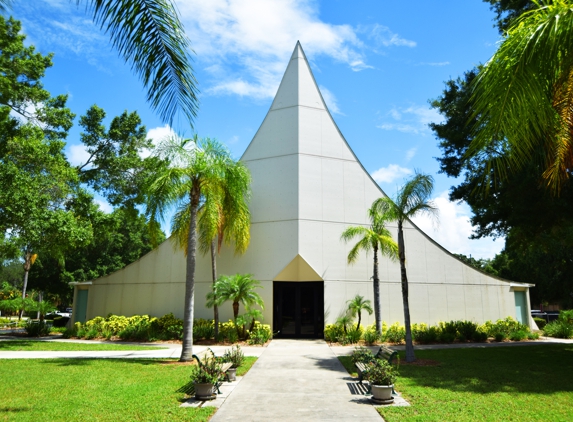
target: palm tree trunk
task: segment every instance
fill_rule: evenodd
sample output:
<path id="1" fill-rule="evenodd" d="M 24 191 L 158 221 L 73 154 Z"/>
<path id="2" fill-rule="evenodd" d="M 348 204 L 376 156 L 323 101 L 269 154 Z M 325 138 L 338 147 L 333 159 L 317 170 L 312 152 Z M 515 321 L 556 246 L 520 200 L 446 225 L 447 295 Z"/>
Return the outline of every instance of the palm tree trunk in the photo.
<path id="1" fill-rule="evenodd" d="M 408 294 L 409 296 L 407 274 L 405 264 L 405 245 L 404 240 L 403 225 L 402 221 L 398 221 L 398 239 L 399 255 L 401 274 L 401 280 L 404 315 L 404 319 L 406 335 L 406 362 L 412 362 L 416 360 L 412 339 L 410 321 L 409 303 Z"/>
<path id="2" fill-rule="evenodd" d="M 380 289 L 378 273 L 378 259 L 377 254 L 379 245 L 375 244 L 373 249 L 374 255 L 373 280 L 374 300 L 375 316 L 376 330 L 379 335 L 382 335 L 381 326 L 381 314 L 380 293 Z"/>
<path id="3" fill-rule="evenodd" d="M 25 269 L 23 285 L 22 294 L 22 299 L 25 300 L 28 281 L 29 271 L 31 267 L 31 261 L 32 255 L 30 251 L 26 251 L 25 254 L 25 258 L 24 269 Z M 19 313 L 19 320 L 21 320 L 24 311 L 22 308 Z"/>
<path id="4" fill-rule="evenodd" d="M 212 270 L 212 274 L 213 286 L 217 278 L 216 263 L 216 243 L 214 238 L 211 243 L 211 256 Z M 214 337 L 215 341 L 218 341 L 219 333 L 219 318 L 218 307 L 215 302 L 214 307 Z M 214 299 L 216 302 L 216 295 Z"/>
<path id="5" fill-rule="evenodd" d="M 362 312 L 358 311 L 358 317 L 357 330 L 359 330 L 361 322 L 361 313 Z"/>
<path id="6" fill-rule="evenodd" d="M 241 337 L 241 333 L 238 326 L 236 322 L 237 316 L 238 318 L 239 306 L 239 302 L 235 301 L 234 301 L 232 305 L 233 309 L 234 322 L 238 337 L 240 338 Z"/>
<path id="7" fill-rule="evenodd" d="M 196 230 L 197 222 L 197 213 L 199 205 L 201 189 L 198 181 L 194 182 L 190 193 L 191 215 L 188 238 L 187 260 L 186 271 L 185 300 L 183 327 L 182 353 L 180 359 L 183 362 L 191 361 L 193 353 L 193 328 L 194 306 L 194 292 L 195 282 L 194 278 L 196 263 L 196 254 L 197 234 Z"/>

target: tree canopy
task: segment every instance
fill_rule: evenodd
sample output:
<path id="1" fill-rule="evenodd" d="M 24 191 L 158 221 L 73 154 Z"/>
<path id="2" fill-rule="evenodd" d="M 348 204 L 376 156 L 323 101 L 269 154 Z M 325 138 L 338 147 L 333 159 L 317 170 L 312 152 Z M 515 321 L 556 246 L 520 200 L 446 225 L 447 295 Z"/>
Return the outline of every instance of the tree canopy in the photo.
<path id="1" fill-rule="evenodd" d="M 52 96 L 41 84 L 47 68 L 52 65 L 51 56 L 37 53 L 33 46 L 25 47 L 18 20 L 0 18 L 0 267 L 11 268 L 15 265 L 23 266 L 24 281 L 16 282 L 12 276 L 4 280 L 16 285 L 26 294 L 28 275 L 32 287 L 60 295 L 61 302 L 71 302 L 69 281 L 84 281 L 108 274 L 134 261 L 151 249 L 148 227 L 135 206 L 143 200 L 143 193 L 155 169 L 167 165 L 156 157 L 141 158 L 140 149 L 151 147 L 151 141 L 145 139 L 146 132 L 137 114 L 126 112 L 112 120 L 109 130 L 102 124 L 106 112 L 94 105 L 81 120 L 85 130 L 81 139 L 92 154 L 88 163 L 78 167 L 71 166 L 64 153 L 65 140 L 73 123 L 74 114 L 67 108 L 65 96 Z M 109 200 L 116 208 L 111 215 L 101 212 L 86 188 L 91 188 Z M 159 240 L 164 239 L 163 233 L 157 232 Z"/>
<path id="2" fill-rule="evenodd" d="M 451 188 L 450 199 L 454 201 L 464 200 L 469 204 L 474 214 L 471 219 L 474 229 L 473 237 L 478 238 L 486 236 L 506 237 L 505 250 L 491 261 L 491 267 L 498 275 L 507 279 L 531 283 L 537 286 L 530 292 L 532 303 L 551 302 L 573 303 L 569 294 L 573 290 L 570 282 L 573 269 L 573 248 L 569 236 L 573 222 L 571 211 L 573 207 L 573 186 L 570 179 L 562 180 L 558 197 L 547 189 L 544 177 L 546 158 L 544 148 L 538 148 L 531 152 L 531 159 L 516 167 L 509 160 L 499 161 L 497 168 L 489 161 L 509 152 L 504 131 L 500 130 L 496 141 L 492 141 L 478 154 L 470 154 L 469 149 L 476 136 L 475 128 L 480 124 L 472 104 L 474 97 L 473 86 L 482 66 L 467 72 L 461 77 L 447 81 L 443 94 L 431 103 L 445 118 L 443 123 L 430 125 L 440 143 L 443 155 L 438 158 L 441 172 L 453 177 L 463 177 L 462 181 Z M 531 1 L 493 1 L 488 1 L 497 14 L 497 23 L 501 32 L 515 22 L 522 12 L 538 7 Z M 504 171 L 500 173 L 500 165 Z"/>

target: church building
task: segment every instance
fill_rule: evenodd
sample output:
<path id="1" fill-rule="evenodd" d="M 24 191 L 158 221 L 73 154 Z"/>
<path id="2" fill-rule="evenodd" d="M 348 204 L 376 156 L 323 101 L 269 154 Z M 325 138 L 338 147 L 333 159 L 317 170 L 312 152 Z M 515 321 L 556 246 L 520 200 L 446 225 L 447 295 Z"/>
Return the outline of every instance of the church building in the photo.
<path id="1" fill-rule="evenodd" d="M 385 195 L 361 164 L 335 123 L 323 99 L 301 46 L 297 43 L 270 109 L 241 159 L 249 168 L 252 176 L 251 223 L 251 244 L 244 255 L 235 255 L 232 249 L 224 246 L 217 260 L 218 274 L 252 273 L 263 287 L 257 291 L 264 300 L 264 322 L 282 337 L 322 338 L 325 324 L 333 323 L 347 310 L 347 302 L 358 294 L 373 301 L 373 256 L 364 254 L 352 265 L 347 264 L 347 255 L 354 243 L 341 242 L 341 234 L 348 226 L 369 225 L 367 211 L 375 200 Z M 534 326 L 530 317 L 529 284 L 508 281 L 481 272 L 465 264 L 439 245 L 408 220 L 404 225 L 411 322 L 434 324 L 440 321 L 469 320 L 481 323 L 510 316 L 528 325 Z M 171 312 L 177 317 L 183 317 L 186 258 L 168 239 L 156 249 L 119 271 L 91 282 L 75 283 L 73 319 L 82 321 L 111 313 L 121 315 L 147 314 L 158 317 Z M 403 322 L 403 313 L 399 264 L 383 257 L 379 259 L 379 270 L 382 320 L 388 323 Z M 213 318 L 212 309 L 205 307 L 205 297 L 212 287 L 210 257 L 198 253 L 195 294 L 195 318 Z M 231 305 L 220 307 L 221 322 L 232 318 Z M 387 225 L 397 240 L 396 223 Z M 372 323 L 375 317 L 364 315 L 366 324 Z"/>

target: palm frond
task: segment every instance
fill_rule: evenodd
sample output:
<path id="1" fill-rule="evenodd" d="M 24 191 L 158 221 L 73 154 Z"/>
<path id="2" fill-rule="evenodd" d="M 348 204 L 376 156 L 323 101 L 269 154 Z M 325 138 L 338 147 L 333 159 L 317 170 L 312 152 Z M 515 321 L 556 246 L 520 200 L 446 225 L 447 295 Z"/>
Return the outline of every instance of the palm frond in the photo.
<path id="1" fill-rule="evenodd" d="M 492 168 L 500 177 L 507 177 L 507 171 L 522 169 L 525 164 L 535 160 L 540 149 L 547 152 L 545 179 L 554 192 L 559 192 L 561 182 L 569 177 L 570 166 L 568 162 L 572 145 L 571 134 L 566 132 L 567 120 L 559 106 L 563 93 L 569 90 L 568 85 L 573 66 L 573 58 L 569 51 L 573 41 L 573 9 L 570 1 L 554 0 L 522 15 L 510 29 L 496 53 L 482 69 L 473 83 L 472 107 L 473 111 L 471 118 L 475 118 L 474 138 L 468 151 L 468 157 L 480 155 L 489 160 Z M 501 146 L 501 155 L 488 155 L 496 144 Z"/>
<path id="2" fill-rule="evenodd" d="M 198 104 L 196 81 L 191 63 L 190 42 L 186 36 L 175 5 L 172 0 L 85 0 L 93 14 L 94 21 L 109 34 L 113 45 L 141 79 L 147 90 L 147 99 L 163 120 L 170 124 L 179 109 L 192 124 L 197 112 Z M 78 4 L 82 1 L 76 0 Z"/>

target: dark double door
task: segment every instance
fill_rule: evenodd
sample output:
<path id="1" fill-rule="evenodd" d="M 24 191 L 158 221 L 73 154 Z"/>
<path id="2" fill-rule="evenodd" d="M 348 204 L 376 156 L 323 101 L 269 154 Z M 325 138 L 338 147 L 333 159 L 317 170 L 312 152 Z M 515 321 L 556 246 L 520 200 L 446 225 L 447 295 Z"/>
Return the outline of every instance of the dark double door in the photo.
<path id="1" fill-rule="evenodd" d="M 278 282 L 273 282 L 274 326 L 275 337 L 280 338 L 324 338 L 324 286 L 323 282 Z"/>

